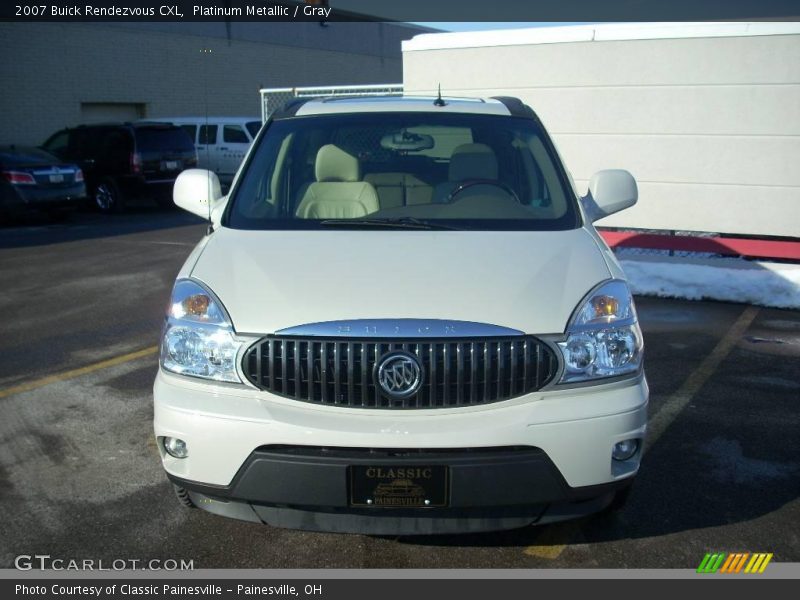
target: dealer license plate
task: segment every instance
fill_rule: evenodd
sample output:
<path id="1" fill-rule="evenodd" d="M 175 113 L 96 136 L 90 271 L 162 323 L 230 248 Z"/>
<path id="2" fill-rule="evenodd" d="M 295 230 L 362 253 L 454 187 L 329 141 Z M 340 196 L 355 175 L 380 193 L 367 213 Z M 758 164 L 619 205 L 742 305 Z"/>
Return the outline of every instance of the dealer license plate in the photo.
<path id="1" fill-rule="evenodd" d="M 358 465 L 350 467 L 350 506 L 393 508 L 426 507 L 438 507 L 447 506 L 448 500 L 449 474 L 447 466 L 442 465 L 432 466 L 419 465 L 407 466 L 367 466 Z"/>

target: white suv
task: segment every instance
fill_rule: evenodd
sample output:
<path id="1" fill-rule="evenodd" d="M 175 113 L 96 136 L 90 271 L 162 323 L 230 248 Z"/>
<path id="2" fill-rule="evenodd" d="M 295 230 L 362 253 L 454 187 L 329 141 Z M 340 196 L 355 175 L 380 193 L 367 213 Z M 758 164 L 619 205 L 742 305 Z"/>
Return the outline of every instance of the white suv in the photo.
<path id="1" fill-rule="evenodd" d="M 160 367 L 154 386 L 155 430 L 164 467 L 182 502 L 217 514 L 290 528 L 380 534 L 421 534 L 499 530 L 575 517 L 621 503 L 638 469 L 646 426 L 648 391 L 642 366 L 643 344 L 633 300 L 621 268 L 590 222 L 636 203 L 636 183 L 627 171 L 602 171 L 592 178 L 587 196 L 581 199 L 544 127 L 530 108 L 514 98 L 472 99 L 388 98 L 316 99 L 292 104 L 271 118 L 252 146 L 228 196 L 221 197 L 216 175 L 196 168 L 181 174 L 173 189 L 176 205 L 210 219 L 209 232 L 190 255 L 176 280 L 162 337 Z"/>

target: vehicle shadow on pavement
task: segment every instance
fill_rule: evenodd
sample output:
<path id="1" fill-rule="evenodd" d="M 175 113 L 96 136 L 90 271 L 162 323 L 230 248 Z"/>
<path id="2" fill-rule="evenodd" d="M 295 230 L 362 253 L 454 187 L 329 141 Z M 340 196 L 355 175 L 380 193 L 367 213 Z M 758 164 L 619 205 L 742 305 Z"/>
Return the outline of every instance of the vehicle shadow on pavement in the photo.
<path id="1" fill-rule="evenodd" d="M 54 223 L 44 215 L 31 214 L 18 216 L 11 222 L 0 225 L 0 249 L 30 247 L 148 232 L 179 227 L 201 225 L 203 220 L 186 212 L 171 208 L 149 207 L 130 207 L 125 213 L 116 215 L 104 215 L 93 212 L 75 212 L 66 216 L 63 221 Z"/>
<path id="2" fill-rule="evenodd" d="M 653 457 L 642 470 L 626 506 L 619 512 L 597 514 L 572 521 L 491 533 L 442 536 L 409 536 L 396 538 L 398 542 L 413 545 L 451 547 L 554 547 L 572 543 L 594 543 L 649 538 L 746 522 L 766 516 L 800 497 L 797 462 L 775 466 L 753 465 L 744 468 L 768 471 L 762 476 L 774 479 L 771 484 L 743 485 L 743 481 L 755 482 L 751 477 L 761 478 L 751 472 L 737 475 L 733 464 L 719 466 L 713 479 L 694 470 L 698 465 L 682 465 L 676 470 L 675 457 L 670 455 L 659 458 Z M 735 444 L 718 441 L 712 443 L 720 453 L 736 452 Z M 662 469 L 667 462 L 670 469 L 668 476 Z M 719 477 L 729 477 L 727 482 L 720 481 Z"/>
<path id="3" fill-rule="evenodd" d="M 784 539 L 791 549 L 793 504 L 800 496 L 800 446 L 797 433 L 800 423 L 797 399 L 800 395 L 800 372 L 795 368 L 800 357 L 800 316 L 796 311 L 761 309 L 759 315 L 727 356 L 643 458 L 642 465 L 626 506 L 618 513 L 594 515 L 573 522 L 578 526 L 569 528 L 564 524 L 533 526 L 505 532 L 456 536 L 403 537 L 401 543 L 431 546 L 467 546 L 482 547 L 547 546 L 643 539 L 692 532 L 688 539 L 740 547 L 743 539 L 752 539 L 772 549 Z M 742 308 L 721 303 L 685 303 L 657 301 L 644 312 L 656 320 L 642 321 L 654 361 L 648 372 L 651 385 L 651 409 L 658 411 L 659 405 L 674 392 L 711 350 Z M 699 320 L 681 318 L 681 307 L 690 309 Z M 562 532 L 572 529 L 572 536 Z"/>

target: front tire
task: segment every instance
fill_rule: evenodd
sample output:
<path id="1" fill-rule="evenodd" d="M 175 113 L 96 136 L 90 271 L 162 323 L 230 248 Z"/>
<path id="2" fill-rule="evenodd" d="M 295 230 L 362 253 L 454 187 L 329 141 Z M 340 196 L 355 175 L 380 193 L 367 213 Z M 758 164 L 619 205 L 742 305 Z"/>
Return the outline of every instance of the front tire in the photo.
<path id="1" fill-rule="evenodd" d="M 123 211 L 123 198 L 118 186 L 113 179 L 105 178 L 98 183 L 94 192 L 94 205 L 96 209 L 105 214 L 117 213 Z"/>
<path id="2" fill-rule="evenodd" d="M 183 507 L 188 508 L 196 508 L 196 506 L 189 496 L 188 491 L 184 488 L 173 484 L 173 489 L 176 496 L 179 502 Z"/>

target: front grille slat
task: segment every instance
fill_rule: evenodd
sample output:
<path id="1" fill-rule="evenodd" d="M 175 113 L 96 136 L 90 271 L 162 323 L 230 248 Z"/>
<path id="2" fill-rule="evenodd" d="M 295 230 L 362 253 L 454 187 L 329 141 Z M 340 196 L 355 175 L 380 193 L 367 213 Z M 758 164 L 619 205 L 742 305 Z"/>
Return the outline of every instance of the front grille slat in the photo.
<path id="1" fill-rule="evenodd" d="M 333 345 L 334 385 L 334 404 L 341 404 L 341 380 L 342 368 L 340 354 L 340 342 L 334 342 Z"/>
<path id="2" fill-rule="evenodd" d="M 362 343 L 360 346 L 360 363 L 361 387 L 360 394 L 362 407 L 367 407 L 369 403 L 369 393 L 367 381 L 368 363 L 369 356 L 367 350 L 367 344 Z"/>
<path id="3" fill-rule="evenodd" d="M 301 346 L 301 341 L 294 341 L 293 346 L 294 354 L 293 359 L 294 365 L 294 378 L 293 383 L 295 400 L 301 398 Z"/>
<path id="4" fill-rule="evenodd" d="M 309 341 L 304 344 L 306 349 L 306 377 L 308 393 L 308 397 L 311 402 L 316 401 L 315 381 L 314 358 L 314 341 Z"/>
<path id="5" fill-rule="evenodd" d="M 432 342 L 429 346 L 429 390 L 429 397 L 428 404 L 430 407 L 434 407 L 438 406 L 438 353 L 438 345 Z"/>
<path id="6" fill-rule="evenodd" d="M 518 352 L 515 350 L 519 349 L 515 347 L 514 342 L 511 342 L 511 368 L 509 378 L 510 389 L 510 393 L 513 397 L 516 391 L 516 386 L 518 366 Z"/>
<path id="7" fill-rule="evenodd" d="M 306 338 L 291 336 L 267 336 L 257 342 L 244 353 L 242 365 L 246 378 L 259 388 L 277 395 L 308 403 L 356 408 L 402 409 L 422 409 L 480 405 L 507 400 L 539 390 L 554 378 L 558 369 L 558 361 L 553 349 L 533 336 L 453 339 L 376 339 Z M 374 379 L 378 364 L 389 352 L 406 352 L 416 357 L 422 371 L 422 384 L 416 393 L 406 398 L 391 398 Z"/>
<path id="8" fill-rule="evenodd" d="M 501 398 L 503 391 L 503 379 L 504 367 L 503 346 L 502 342 L 497 342 L 497 369 L 496 382 L 497 396 Z"/>
<path id="9" fill-rule="evenodd" d="M 453 354 L 449 351 L 450 343 L 444 343 L 443 346 L 444 379 L 443 384 L 443 392 L 442 396 L 443 406 L 447 406 L 449 404 L 451 381 L 450 375 L 451 371 L 450 366 L 450 354 Z"/>
<path id="10" fill-rule="evenodd" d="M 286 347 L 286 342 L 282 341 L 279 343 L 280 347 L 280 355 L 281 375 L 280 379 L 281 383 L 281 390 L 283 395 L 287 395 L 287 377 L 288 361 L 285 353 Z"/>
<path id="11" fill-rule="evenodd" d="M 320 364 L 321 386 L 320 385 L 321 393 L 321 400 L 322 404 L 326 404 L 329 402 L 328 389 L 328 385 L 327 366 L 328 362 L 327 358 L 328 352 L 328 343 L 324 341 L 320 343 L 320 351 L 319 360 Z"/>
<path id="12" fill-rule="evenodd" d="M 458 405 L 462 405 L 464 401 L 464 350 L 463 345 L 459 343 L 456 346 L 457 376 L 456 388 L 457 386 L 456 403 Z"/>
<path id="13" fill-rule="evenodd" d="M 477 384 L 478 366 L 476 362 L 477 359 L 476 350 L 477 343 L 473 342 L 469 344 L 470 350 L 470 367 L 469 371 L 470 375 L 470 391 L 469 404 L 475 404 L 479 403 L 477 397 Z"/>

